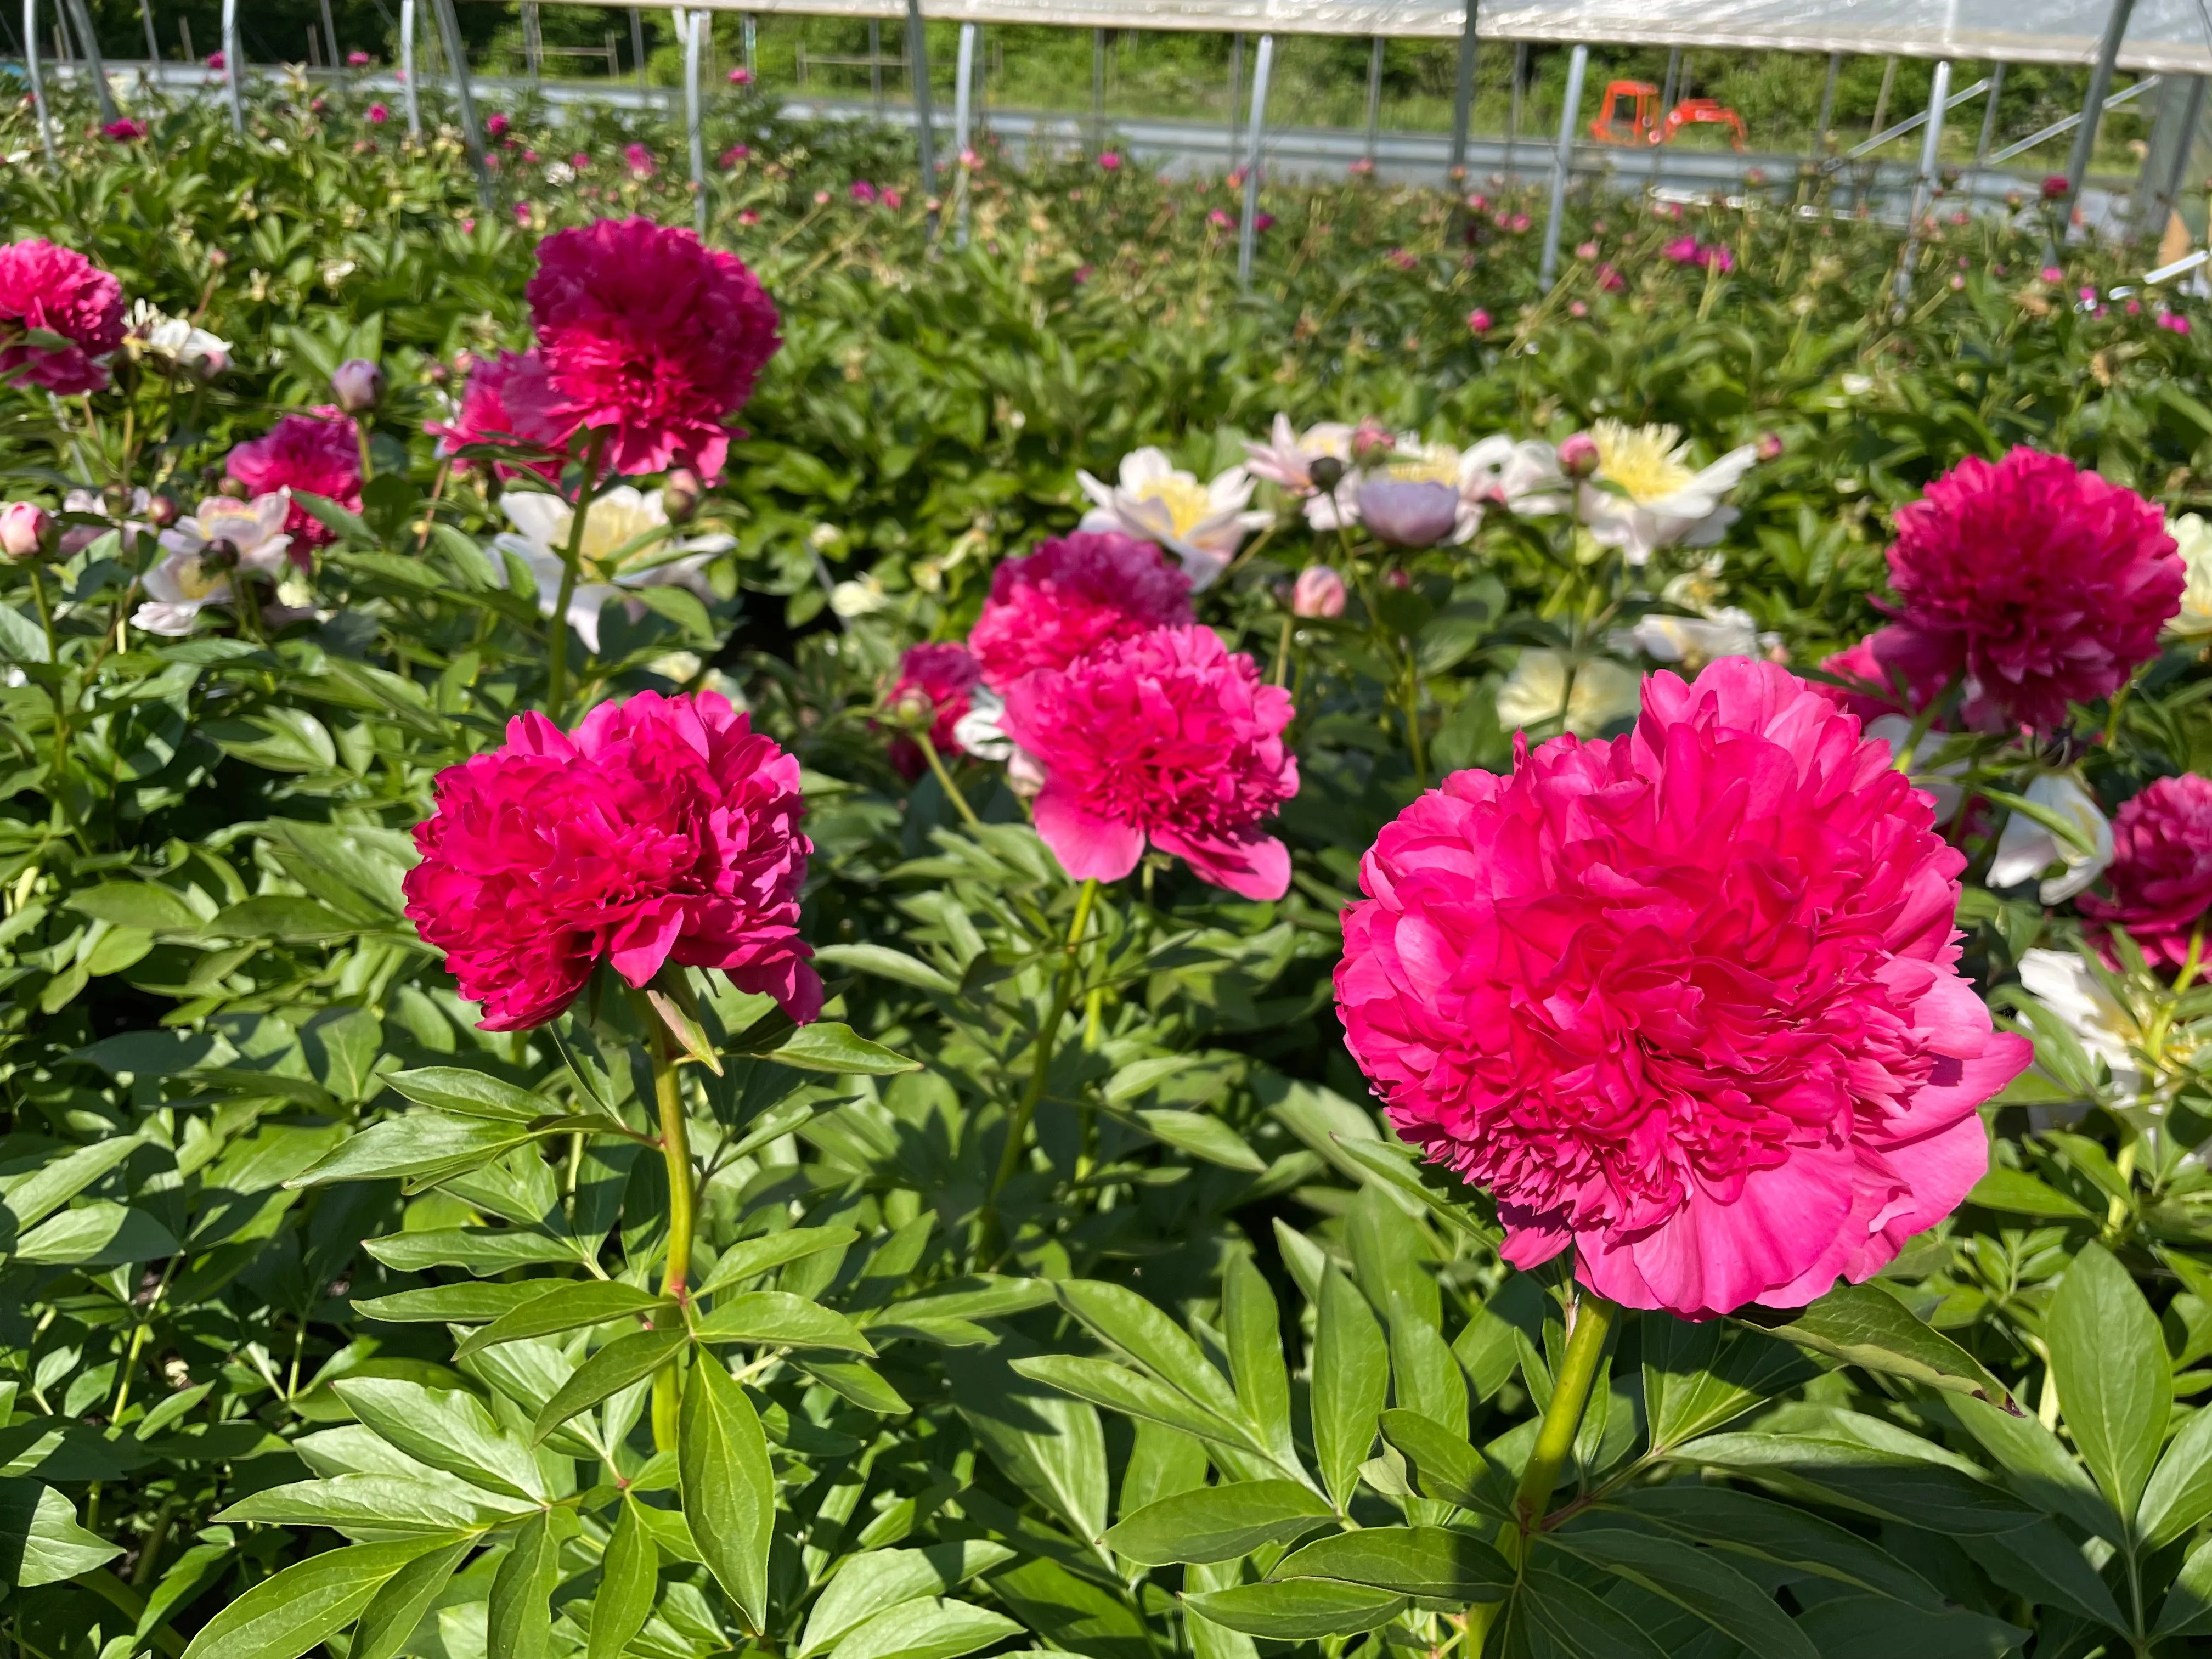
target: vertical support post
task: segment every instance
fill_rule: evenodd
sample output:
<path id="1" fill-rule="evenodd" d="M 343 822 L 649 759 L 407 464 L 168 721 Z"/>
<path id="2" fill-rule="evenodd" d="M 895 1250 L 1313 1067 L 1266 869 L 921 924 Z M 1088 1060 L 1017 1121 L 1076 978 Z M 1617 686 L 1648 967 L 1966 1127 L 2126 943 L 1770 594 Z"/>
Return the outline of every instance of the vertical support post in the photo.
<path id="1" fill-rule="evenodd" d="M 910 86 L 914 103 L 921 189 L 926 207 L 928 240 L 933 244 L 939 227 L 940 209 L 937 206 L 934 141 L 925 27 L 919 0 L 907 0 L 908 51 Z"/>
<path id="2" fill-rule="evenodd" d="M 641 9 L 633 5 L 629 9 L 632 44 L 634 71 L 639 88 L 643 89 L 647 84 L 647 73 L 643 36 Z"/>
<path id="3" fill-rule="evenodd" d="M 1992 143 L 2008 66 L 2000 61 L 1994 65 L 1989 88 L 1986 94 L 1984 112 L 1974 155 L 1973 166 L 1978 169 L 1984 165 Z"/>
<path id="4" fill-rule="evenodd" d="M 1516 42 L 1505 137 L 1505 167 L 1509 176 L 1516 173 L 1516 151 L 1528 54 L 1527 42 Z"/>
<path id="5" fill-rule="evenodd" d="M 1372 38 L 1366 104 L 1367 126 L 1364 156 L 1370 167 L 1375 161 L 1378 144 L 1380 109 L 1384 57 L 1384 38 L 1379 33 Z"/>
<path id="6" fill-rule="evenodd" d="M 1274 46 L 1273 33 L 1261 34 L 1255 67 L 1246 156 L 1243 199 L 1239 237 L 1238 279 L 1241 286 L 1249 287 L 1254 258 L 1267 102 Z"/>
<path id="7" fill-rule="evenodd" d="M 1463 27 L 1458 47 L 1453 121 L 1449 156 L 1449 175 L 1455 185 L 1463 179 L 1473 100 L 1478 29 L 1478 0 L 1466 0 Z M 1380 43 L 1376 42 L 1378 69 Z"/>
<path id="8" fill-rule="evenodd" d="M 343 66 L 343 57 L 335 27 L 332 7 L 330 0 L 322 0 L 320 8 L 323 29 L 323 40 L 329 60 L 329 67 L 334 71 Z"/>
<path id="9" fill-rule="evenodd" d="M 1838 82 L 1842 55 L 1839 52 L 1832 52 L 1828 57 L 1815 134 L 1815 152 L 1825 150 L 1827 142 L 1827 135 L 1832 122 L 1836 93 Z"/>
<path id="10" fill-rule="evenodd" d="M 1948 59 L 1936 62 L 1932 77 L 1930 100 L 1923 130 L 1920 161 L 1909 205 L 1906 242 L 1901 258 L 1895 285 L 1895 296 L 1901 307 L 1907 298 L 1918 256 L 1921 223 L 1936 185 L 1942 136 L 1949 94 L 1952 66 Z"/>
<path id="11" fill-rule="evenodd" d="M 711 14 L 695 9 L 678 9 L 675 14 L 684 49 L 684 94 L 689 162 L 695 200 L 695 228 L 703 240 L 708 227 L 707 179 L 704 159 L 701 83 L 701 52 Z"/>
<path id="12" fill-rule="evenodd" d="M 147 44 L 149 64 L 158 64 L 161 57 L 155 22 L 152 15 L 152 0 L 141 0 L 140 9 Z"/>
<path id="13" fill-rule="evenodd" d="M 56 159 L 39 54 L 38 38 L 37 0 L 23 0 L 24 55 L 41 146 L 47 163 L 52 167 Z"/>
<path id="14" fill-rule="evenodd" d="M 422 131 L 419 96 L 416 82 L 416 36 L 418 0 L 401 0 L 400 25 L 400 75 L 410 139 L 419 139 Z"/>
<path id="15" fill-rule="evenodd" d="M 2113 0 L 2091 79 L 2080 123 L 2076 128 L 2066 173 L 2067 191 L 2061 204 L 2061 236 L 2066 233 L 2089 165 L 2115 69 L 2117 58 L 2136 0 Z"/>
<path id="16" fill-rule="evenodd" d="M 1232 35 L 1229 95 L 1229 159 L 1232 170 L 1242 130 L 1242 106 L 1244 50 L 1244 36 L 1241 31 Z"/>
<path id="17" fill-rule="evenodd" d="M 1572 162 L 1572 149 L 1588 64 L 1589 48 L 1578 44 L 1572 48 L 1556 150 L 1539 276 L 1540 283 L 1548 288 L 1556 276 L 1562 237 L 1566 193 Z"/>
<path id="18" fill-rule="evenodd" d="M 452 0 L 432 0 L 435 18 L 454 87 L 465 146 L 477 179 L 480 202 L 488 212 L 493 204 L 491 185 L 473 95 L 471 76 L 466 51 Z"/>
<path id="19" fill-rule="evenodd" d="M 1674 107 L 1678 94 L 1682 88 L 1682 50 L 1677 48 L 1670 51 L 1657 116 L 1662 122 Z M 1656 185 L 1661 174 L 1663 145 L 1655 143 L 1650 145 L 1651 155 L 1650 175 L 1651 184 Z M 1831 54 L 1831 92 L 1835 55 Z"/>
<path id="20" fill-rule="evenodd" d="M 222 17 L 222 37 L 227 94 L 234 133 L 242 136 L 246 131 L 242 96 L 243 64 L 237 24 L 237 0 L 223 0 Z"/>
<path id="21" fill-rule="evenodd" d="M 756 58 L 757 33 L 757 21 L 754 14 L 748 12 L 742 15 L 742 46 L 744 66 L 750 76 L 757 75 Z"/>
<path id="22" fill-rule="evenodd" d="M 955 246 L 963 249 L 967 246 L 971 148 L 971 95 L 977 25 L 964 21 L 960 25 L 957 56 L 954 122 L 956 216 Z"/>
<path id="23" fill-rule="evenodd" d="M 882 69 L 880 19 L 871 18 L 868 22 L 868 47 L 870 61 L 870 82 L 872 96 L 878 119 L 881 120 L 884 109 L 884 97 Z"/>
<path id="24" fill-rule="evenodd" d="M 1104 88 L 1106 65 L 1105 31 L 1102 28 L 1093 28 L 1091 147 L 1094 153 L 1103 149 L 1105 132 Z"/>
<path id="25" fill-rule="evenodd" d="M 536 0 L 525 0 L 520 9 L 527 78 L 534 82 L 541 78 L 542 39 L 539 13 Z"/>
<path id="26" fill-rule="evenodd" d="M 1869 129 L 1869 138 L 1884 130 L 1892 91 L 1894 85 L 1899 60 L 1896 56 L 1893 55 L 1887 58 L 1883 77 L 1878 94 L 1874 116 Z"/>
<path id="27" fill-rule="evenodd" d="M 103 123 L 112 123 L 118 118 L 118 111 L 107 80 L 97 37 L 84 0 L 64 0 L 77 40 L 81 59 L 88 74 Z"/>
<path id="28" fill-rule="evenodd" d="M 2134 195 L 2129 234 L 2135 238 L 2161 236 L 2170 222 L 2179 192 L 2181 177 L 2195 144 L 2197 123 L 2203 109 L 2206 84 L 2204 77 L 2172 76 L 2162 80 L 2157 112 Z"/>

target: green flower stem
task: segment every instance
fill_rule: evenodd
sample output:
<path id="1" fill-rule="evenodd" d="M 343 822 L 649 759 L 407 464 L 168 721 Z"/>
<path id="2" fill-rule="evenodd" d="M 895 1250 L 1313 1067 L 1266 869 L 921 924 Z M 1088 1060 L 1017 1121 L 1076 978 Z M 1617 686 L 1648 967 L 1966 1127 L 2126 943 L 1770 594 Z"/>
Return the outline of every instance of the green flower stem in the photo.
<path id="1" fill-rule="evenodd" d="M 659 1136 L 669 1184 L 668 1235 L 662 1293 L 678 1304 L 658 1317 L 662 1328 L 682 1325 L 686 1315 L 690 1259 L 694 1230 L 695 1188 L 675 1043 L 663 1027 L 661 1018 L 642 993 L 633 993 L 633 1004 L 651 1032 L 650 1047 Z M 652 1420 L 655 1449 L 672 1451 L 677 1444 L 681 1385 L 678 1362 L 673 1359 L 653 1377 Z"/>
<path id="2" fill-rule="evenodd" d="M 586 449 L 582 477 L 562 557 L 562 579 L 549 626 L 549 677 L 545 713 L 558 724 L 563 720 L 567 686 L 568 613 L 579 580 L 581 550 L 589 508 L 597 492 L 606 441 L 605 429 L 594 430 Z"/>
<path id="3" fill-rule="evenodd" d="M 1036 1039 L 1030 1076 L 1010 1124 L 1000 1158 L 988 1195 L 994 1212 L 1000 1193 L 1019 1170 L 1033 1116 L 1044 1092 L 1060 1026 L 1073 1000 L 1079 950 L 1100 884 L 1094 877 L 1083 884 L 1057 977 L 1050 1011 Z"/>
<path id="4" fill-rule="evenodd" d="M 54 719 L 53 796 L 57 829 L 71 829 L 68 804 L 67 765 L 70 739 L 69 701 L 64 676 L 59 657 L 59 636 L 41 571 L 34 562 L 29 568 L 30 585 L 47 649 L 47 663 L 54 676 L 51 691 Z"/>
<path id="5" fill-rule="evenodd" d="M 983 827 L 981 821 L 951 775 L 927 728 L 913 734 L 941 789 L 970 830 L 980 834 Z"/>
<path id="6" fill-rule="evenodd" d="M 1520 1480 L 1514 1501 L 1514 1518 L 1501 1528 L 1497 1547 L 1517 1568 L 1524 1566 L 1531 1538 L 1540 1531 L 1553 1491 L 1580 1428 L 1618 1308 L 1606 1299 L 1583 1291 L 1571 1307 L 1567 1345 L 1539 1431 L 1537 1442 Z M 1492 1626 L 1505 1604 L 1502 1601 L 1471 1605 L 1467 1613 L 1464 1650 L 1469 1659 L 1479 1659 Z"/>

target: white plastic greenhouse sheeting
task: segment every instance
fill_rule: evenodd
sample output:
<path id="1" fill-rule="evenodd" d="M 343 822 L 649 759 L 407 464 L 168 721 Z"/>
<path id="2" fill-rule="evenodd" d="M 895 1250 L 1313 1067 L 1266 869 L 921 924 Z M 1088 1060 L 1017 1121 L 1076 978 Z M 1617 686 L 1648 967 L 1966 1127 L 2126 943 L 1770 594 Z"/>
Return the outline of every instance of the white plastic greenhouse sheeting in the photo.
<path id="1" fill-rule="evenodd" d="M 1774 50 L 2086 64 L 2094 61 L 2111 9 L 2107 0 L 1499 0 L 1479 6 L 1478 33 L 1483 40 Z M 921 0 L 921 10 L 930 20 L 1136 28 L 1455 38 L 1465 28 L 1465 0 Z M 2212 73 L 2212 43 L 2199 0 L 2138 0 L 2118 62 L 2124 70 Z M 903 0 L 692 0 L 710 10 L 872 16 L 904 15 Z"/>

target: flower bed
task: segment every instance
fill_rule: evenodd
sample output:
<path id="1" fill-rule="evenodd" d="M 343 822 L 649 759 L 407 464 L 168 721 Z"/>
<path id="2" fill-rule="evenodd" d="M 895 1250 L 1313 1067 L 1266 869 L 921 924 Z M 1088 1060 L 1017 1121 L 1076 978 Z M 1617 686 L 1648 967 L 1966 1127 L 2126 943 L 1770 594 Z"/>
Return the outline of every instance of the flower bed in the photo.
<path id="1" fill-rule="evenodd" d="M 149 112 L 147 139 L 69 136 L 58 172 L 21 171 L 0 264 L 0 653 L 13 778 L 0 832 L 6 1391 L 16 1640 L 39 1656 L 149 1646 L 201 1659 L 756 1651 L 860 1659 L 996 1652 L 1553 1654 L 2187 1653 L 2211 1625 L 2212 1291 L 2203 931 L 2212 890 L 2203 359 L 2189 301 L 2143 295 L 2108 251 L 2045 268 L 2043 210 L 1960 223 L 1941 201 L 1911 253 L 1805 182 L 1733 209 L 1577 201 L 1566 276 L 1540 290 L 1526 202 L 1376 189 L 1278 190 L 1253 291 L 1237 288 L 1222 181 L 1167 182 L 1087 159 L 1016 174 L 986 157 L 936 204 L 970 225 L 965 252 L 929 243 L 930 198 L 872 134 L 811 133 L 731 108 L 702 245 L 654 133 L 503 114 L 489 210 L 447 138 L 406 145 L 374 107 L 258 106 L 252 147 L 196 114 Z"/>

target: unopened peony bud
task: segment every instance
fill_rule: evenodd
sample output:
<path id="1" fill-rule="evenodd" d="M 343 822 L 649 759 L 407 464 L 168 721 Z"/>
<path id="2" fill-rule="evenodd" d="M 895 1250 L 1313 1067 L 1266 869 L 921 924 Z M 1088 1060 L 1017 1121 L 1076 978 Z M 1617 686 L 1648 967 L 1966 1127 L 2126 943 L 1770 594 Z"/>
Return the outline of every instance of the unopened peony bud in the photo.
<path id="1" fill-rule="evenodd" d="M 696 472 L 684 466 L 671 470 L 666 477 L 662 491 L 663 507 L 671 521 L 679 523 L 688 520 L 696 512 L 704 492 L 704 485 Z"/>
<path id="2" fill-rule="evenodd" d="M 234 543 L 227 538 L 219 538 L 206 544 L 198 558 L 199 569 L 209 574 L 225 572 L 236 568 L 240 562 L 240 551 Z"/>
<path id="3" fill-rule="evenodd" d="M 1385 459 L 1395 447 L 1395 437 L 1371 417 L 1364 417 L 1357 425 L 1350 441 L 1350 449 L 1355 463 L 1364 467 L 1376 465 Z"/>
<path id="4" fill-rule="evenodd" d="M 1587 477 L 1596 471 L 1601 459 L 1595 440 L 1587 433 L 1574 433 L 1561 441 L 1558 447 L 1558 458 L 1561 469 L 1571 477 Z"/>
<path id="5" fill-rule="evenodd" d="M 342 363 L 331 375 L 331 386 L 337 406 L 349 414 L 359 414 L 372 409 L 380 401 L 385 389 L 385 376 L 379 365 L 358 357 Z"/>
<path id="6" fill-rule="evenodd" d="M 32 502 L 16 501 L 0 508 L 0 552 L 11 560 L 27 560 L 38 557 L 43 553 L 52 526 L 52 520 L 46 509 Z"/>
<path id="7" fill-rule="evenodd" d="M 246 484 L 235 478 L 225 477 L 216 487 L 219 494 L 239 500 L 249 500 L 251 493 Z"/>
<path id="8" fill-rule="evenodd" d="M 147 512 L 148 520 L 157 529 L 167 529 L 176 524 L 182 515 L 181 506 L 175 496 L 166 492 L 154 494 L 149 499 Z"/>
<path id="9" fill-rule="evenodd" d="M 1308 466 L 1308 477 L 1316 491 L 1322 495 L 1332 495 L 1344 477 L 1347 468 L 1343 461 L 1333 456 L 1323 455 L 1311 461 Z"/>
<path id="10" fill-rule="evenodd" d="M 1346 590 L 1343 578 L 1335 569 L 1325 565 L 1310 566 L 1300 573 L 1291 589 L 1291 607 L 1295 616 L 1306 619 L 1341 617 L 1346 605 Z"/>
<path id="11" fill-rule="evenodd" d="M 1780 435 L 1775 432 L 1767 431 L 1762 433 L 1756 441 L 1754 452 L 1756 459 L 1761 463 L 1768 463 L 1779 459 L 1784 450 L 1784 443 Z"/>

